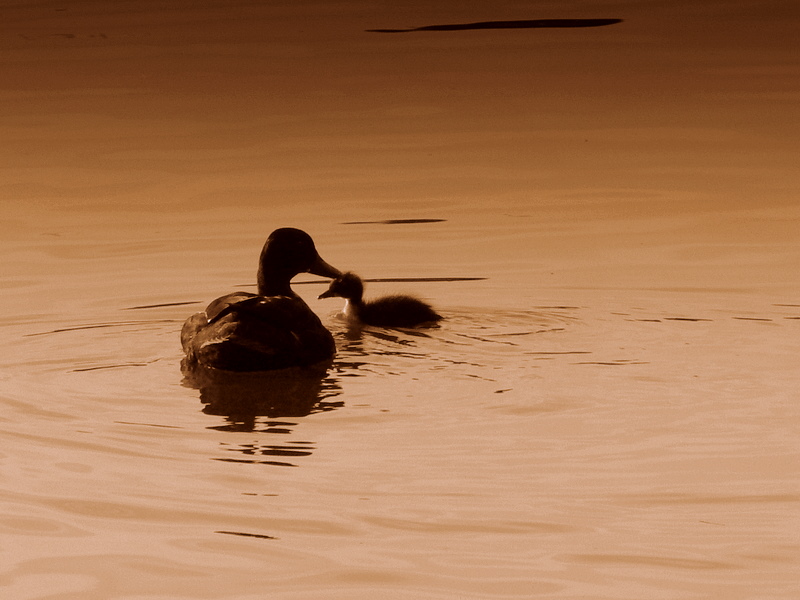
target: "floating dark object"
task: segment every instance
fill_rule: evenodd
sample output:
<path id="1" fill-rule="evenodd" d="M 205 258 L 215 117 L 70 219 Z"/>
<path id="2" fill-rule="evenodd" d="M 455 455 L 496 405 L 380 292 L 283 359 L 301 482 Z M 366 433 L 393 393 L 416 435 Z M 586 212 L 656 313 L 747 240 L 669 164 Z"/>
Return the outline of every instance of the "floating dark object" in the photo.
<path id="1" fill-rule="evenodd" d="M 395 225 L 400 224 L 414 224 L 435 223 L 447 221 L 444 219 L 421 218 L 417 219 L 394 219 L 370 221 L 361 221 L 343 222 L 342 225 L 352 225 L 375 224 Z"/>
<path id="2" fill-rule="evenodd" d="M 664 320 L 673 321 L 696 322 L 711 321 L 711 319 L 700 318 L 678 317 L 664 317 Z"/>
<path id="3" fill-rule="evenodd" d="M 365 282 L 446 282 L 469 281 L 481 281 L 489 278 L 483 277 L 399 277 L 397 278 L 378 278 L 364 279 Z"/>
<path id="4" fill-rule="evenodd" d="M 179 302 L 174 302 L 164 303 L 145 305 L 141 305 L 123 308 L 122 310 L 137 310 L 158 308 L 188 305 L 196 304 L 200 304 L 202 301 L 181 301 Z"/>
<path id="5" fill-rule="evenodd" d="M 407 29 L 371 29 L 365 31 L 380 33 L 398 33 L 428 31 L 453 31 L 487 29 L 513 29 L 536 28 L 564 28 L 595 27 L 611 25 L 621 23 L 623 19 L 612 18 L 608 19 L 548 19 L 526 20 L 496 21 L 490 21 L 460 24 L 439 24 Z"/>
<path id="6" fill-rule="evenodd" d="M 364 278 L 363 282 L 378 282 L 382 283 L 395 282 L 449 282 L 472 281 L 482 281 L 488 279 L 487 277 L 394 277 L 392 278 Z M 294 281 L 293 285 L 330 283 L 324 280 L 308 280 L 306 281 Z"/>
<path id="7" fill-rule="evenodd" d="M 280 538 L 263 534 L 258 534 L 245 532 L 231 531 L 219 530 L 214 533 L 222 534 L 231 535 L 254 538 L 275 540 Z"/>

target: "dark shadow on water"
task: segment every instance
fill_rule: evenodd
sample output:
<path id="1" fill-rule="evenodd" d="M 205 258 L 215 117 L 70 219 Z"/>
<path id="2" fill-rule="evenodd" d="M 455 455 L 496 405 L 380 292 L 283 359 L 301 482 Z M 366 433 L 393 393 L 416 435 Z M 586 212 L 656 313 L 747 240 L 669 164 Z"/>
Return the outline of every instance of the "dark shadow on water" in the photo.
<path id="1" fill-rule="evenodd" d="M 604 19 L 551 19 L 491 21 L 457 24 L 439 24 L 406 29 L 370 29 L 365 31 L 379 33 L 407 33 L 412 32 L 482 30 L 493 29 L 518 29 L 541 28 L 581 28 L 606 26 L 621 23 L 623 19 L 613 18 Z"/>

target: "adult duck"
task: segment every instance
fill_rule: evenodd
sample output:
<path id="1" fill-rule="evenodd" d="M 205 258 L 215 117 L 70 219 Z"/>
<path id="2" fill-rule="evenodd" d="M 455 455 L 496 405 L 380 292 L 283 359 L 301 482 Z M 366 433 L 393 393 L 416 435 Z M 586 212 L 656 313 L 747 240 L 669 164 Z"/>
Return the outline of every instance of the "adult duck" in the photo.
<path id="1" fill-rule="evenodd" d="M 429 304 L 415 297 L 407 295 L 389 295 L 366 301 L 363 299 L 364 287 L 363 280 L 355 273 L 347 272 L 332 281 L 328 290 L 319 295 L 319 298 L 340 297 L 344 298 L 346 302 L 342 313 L 347 320 L 354 324 L 363 324 L 387 327 L 403 327 L 407 328 L 433 324 L 443 319 Z"/>
<path id="2" fill-rule="evenodd" d="M 342 273 L 325 262 L 319 255 L 311 237 L 302 230 L 291 228 L 279 228 L 270 234 L 261 252 L 257 278 L 258 293 L 234 292 L 218 298 L 210 303 L 204 312 L 196 313 L 187 319 L 181 333 L 181 341 L 186 357 L 187 367 L 202 366 L 229 371 L 267 371 L 292 367 L 310 366 L 331 359 L 335 353 L 335 344 L 331 334 L 301 298 L 291 290 L 290 281 L 297 274 L 305 272 L 336 279 Z"/>

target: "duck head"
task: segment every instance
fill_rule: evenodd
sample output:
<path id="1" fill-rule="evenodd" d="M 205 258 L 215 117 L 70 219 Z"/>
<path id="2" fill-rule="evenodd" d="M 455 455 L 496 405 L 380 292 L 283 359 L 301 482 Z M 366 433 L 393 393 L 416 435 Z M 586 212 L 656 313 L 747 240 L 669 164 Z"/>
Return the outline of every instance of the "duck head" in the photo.
<path id="1" fill-rule="evenodd" d="M 259 295 L 269 296 L 274 295 L 294 295 L 289 285 L 290 280 L 299 273 L 307 272 L 323 277 L 336 278 L 342 275 L 340 271 L 327 263 L 319 256 L 312 239 L 306 232 L 293 228 L 280 228 L 272 232 L 266 241 L 261 253 L 257 281 Z"/>
<path id="2" fill-rule="evenodd" d="M 363 282 L 360 277 L 350 271 L 342 274 L 331 282 L 329 289 L 319 295 L 319 299 L 334 297 L 340 297 L 357 302 L 362 300 L 364 288 Z"/>

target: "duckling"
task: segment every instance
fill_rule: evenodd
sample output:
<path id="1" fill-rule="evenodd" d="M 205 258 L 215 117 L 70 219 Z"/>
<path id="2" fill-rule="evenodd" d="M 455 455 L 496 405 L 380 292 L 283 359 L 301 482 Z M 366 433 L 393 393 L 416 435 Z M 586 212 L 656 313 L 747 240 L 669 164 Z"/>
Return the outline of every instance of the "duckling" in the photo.
<path id="1" fill-rule="evenodd" d="M 260 257 L 257 277 L 258 293 L 234 292 L 213 300 L 205 310 L 189 317 L 182 328 L 181 341 L 188 366 L 202 366 L 229 371 L 267 371 L 292 367 L 310 366 L 334 358 L 335 344 L 331 334 L 306 304 L 290 287 L 290 280 L 299 273 L 306 272 L 329 278 L 339 277 L 341 272 L 327 263 L 320 257 L 310 236 L 302 230 L 291 228 L 280 228 L 272 232 L 264 244 Z"/>
<path id="2" fill-rule="evenodd" d="M 343 314 L 351 322 L 377 326 L 392 327 L 411 327 L 438 322 L 444 318 L 437 314 L 430 305 L 423 301 L 414 297 L 406 295 L 394 295 L 386 296 L 365 302 L 363 298 L 364 285 L 362 279 L 352 272 L 347 272 L 333 280 L 328 290 L 322 293 L 318 298 L 342 297 L 346 300 Z"/>

